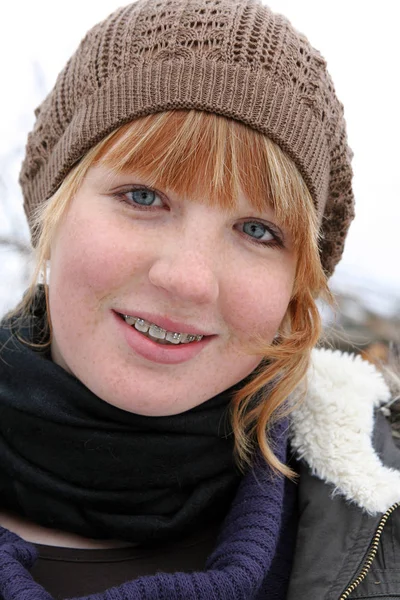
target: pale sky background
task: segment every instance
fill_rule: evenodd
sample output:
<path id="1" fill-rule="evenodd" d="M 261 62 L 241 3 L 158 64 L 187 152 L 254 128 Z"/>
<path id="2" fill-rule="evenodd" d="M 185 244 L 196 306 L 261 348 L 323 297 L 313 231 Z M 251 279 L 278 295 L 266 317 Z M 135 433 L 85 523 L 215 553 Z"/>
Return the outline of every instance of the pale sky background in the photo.
<path id="1" fill-rule="evenodd" d="M 394 0 L 369 1 L 339 0 L 269 0 L 268 4 L 274 11 L 284 13 L 325 57 L 339 96 L 344 105 L 350 145 L 355 153 L 353 164 L 357 216 L 351 228 L 342 262 L 333 279 L 334 286 L 348 288 L 360 286 L 384 301 L 387 296 L 400 297 L 400 249 L 399 238 L 400 216 L 400 195 L 398 178 L 400 158 L 399 63 L 400 58 L 399 33 L 400 1 Z M 0 105 L 0 174 L 3 179 L 0 194 L 7 193 L 7 201 L 18 207 L 22 201 L 16 184 L 21 156 L 16 150 L 24 146 L 27 133 L 33 125 L 33 110 L 51 88 L 58 74 L 88 29 L 123 3 L 113 0 L 69 0 L 65 2 L 42 0 L 21 0 L 14 2 L 3 2 L 0 14 L 0 66 L 1 82 Z M 21 266 L 1 253 L 0 275 L 7 269 L 13 272 Z M 0 205 L 0 233 L 9 227 Z M 21 217 L 17 229 L 26 231 Z"/>

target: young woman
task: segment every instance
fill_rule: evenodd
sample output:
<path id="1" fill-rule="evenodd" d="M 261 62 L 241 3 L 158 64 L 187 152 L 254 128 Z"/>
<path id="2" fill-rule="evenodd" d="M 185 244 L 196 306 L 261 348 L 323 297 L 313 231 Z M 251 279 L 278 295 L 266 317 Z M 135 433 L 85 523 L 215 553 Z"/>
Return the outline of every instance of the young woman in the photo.
<path id="1" fill-rule="evenodd" d="M 122 8 L 91 30 L 61 73 L 54 88 L 36 112 L 37 121 L 28 141 L 20 179 L 37 259 L 32 282 L 19 307 L 3 321 L 0 336 L 0 596 L 2 600 L 43 599 L 90 595 L 99 599 L 334 599 L 400 596 L 400 585 L 393 576 L 399 549 L 400 456 L 378 406 L 389 401 L 389 391 L 380 375 L 366 362 L 330 351 L 314 350 L 321 328 L 315 299 L 329 296 L 327 281 L 340 257 L 353 212 L 352 177 L 343 113 L 321 55 L 285 19 L 252 0 L 143 0 Z"/>

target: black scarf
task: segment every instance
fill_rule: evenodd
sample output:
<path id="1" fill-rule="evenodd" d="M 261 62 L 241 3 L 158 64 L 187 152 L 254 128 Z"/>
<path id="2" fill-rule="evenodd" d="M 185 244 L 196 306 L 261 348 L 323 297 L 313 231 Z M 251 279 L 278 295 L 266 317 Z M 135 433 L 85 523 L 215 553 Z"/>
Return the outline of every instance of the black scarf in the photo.
<path id="1" fill-rule="evenodd" d="M 0 507 L 11 509 L 41 525 L 73 532 L 92 538 L 115 538 L 142 543 L 172 538 L 184 532 L 189 533 L 214 517 L 220 520 L 227 510 L 240 478 L 233 460 L 233 438 L 229 424 L 229 401 L 239 384 L 185 413 L 166 417 L 147 417 L 126 412 L 104 402 L 87 389 L 81 382 L 53 363 L 48 352 L 33 349 L 16 338 L 17 319 L 1 323 L 0 334 Z M 43 329 L 45 311 L 43 288 L 38 292 L 39 302 L 20 332 L 28 341 L 37 342 Z"/>

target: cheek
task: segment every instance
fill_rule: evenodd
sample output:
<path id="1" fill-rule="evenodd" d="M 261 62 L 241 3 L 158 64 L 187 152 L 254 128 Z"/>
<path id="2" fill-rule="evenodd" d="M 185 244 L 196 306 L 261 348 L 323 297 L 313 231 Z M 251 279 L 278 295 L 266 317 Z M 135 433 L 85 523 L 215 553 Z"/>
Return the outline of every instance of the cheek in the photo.
<path id="1" fill-rule="evenodd" d="M 252 335 L 264 335 L 268 344 L 272 341 L 286 313 L 292 294 L 294 278 L 294 267 L 290 264 L 284 269 L 270 269 L 267 274 L 262 270 L 252 273 L 252 276 L 237 278 L 229 296 L 227 313 L 231 315 L 231 322 L 232 326 L 242 339 L 246 340 Z"/>
<path id="2" fill-rule="evenodd" d="M 138 272 L 142 263 L 139 253 L 131 252 L 127 261 L 128 252 L 124 237 L 112 235 L 111 228 L 104 225 L 104 219 L 86 221 L 79 218 L 71 219 L 65 223 L 52 252 L 50 281 L 53 288 L 66 291 L 69 296 L 84 298 L 91 300 L 100 299 L 112 294 L 129 280 L 130 276 Z M 130 239 L 130 249 L 132 249 L 132 239 Z"/>
<path id="3" fill-rule="evenodd" d="M 83 352 L 87 340 L 94 335 L 107 307 L 126 276 L 122 244 L 111 238 L 110 231 L 95 220 L 75 219 L 71 216 L 65 220 L 52 248 L 50 266 L 49 299 L 54 338 L 59 345 L 63 354 L 67 355 L 69 349 L 79 344 Z"/>

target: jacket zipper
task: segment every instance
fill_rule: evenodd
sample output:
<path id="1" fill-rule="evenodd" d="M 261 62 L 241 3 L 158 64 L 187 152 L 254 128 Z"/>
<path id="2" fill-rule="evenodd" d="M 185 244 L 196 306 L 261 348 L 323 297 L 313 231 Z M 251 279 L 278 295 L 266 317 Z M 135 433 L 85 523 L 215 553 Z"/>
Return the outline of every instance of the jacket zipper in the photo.
<path id="1" fill-rule="evenodd" d="M 389 518 L 396 509 L 400 508 L 400 501 L 389 508 L 385 514 L 381 518 L 362 566 L 357 576 L 350 584 L 342 594 L 338 600 L 347 600 L 352 592 L 360 585 L 367 575 L 376 556 L 379 546 L 379 542 L 383 532 L 383 530 Z"/>

